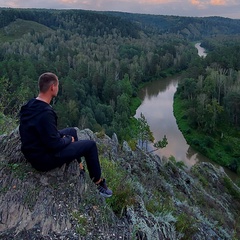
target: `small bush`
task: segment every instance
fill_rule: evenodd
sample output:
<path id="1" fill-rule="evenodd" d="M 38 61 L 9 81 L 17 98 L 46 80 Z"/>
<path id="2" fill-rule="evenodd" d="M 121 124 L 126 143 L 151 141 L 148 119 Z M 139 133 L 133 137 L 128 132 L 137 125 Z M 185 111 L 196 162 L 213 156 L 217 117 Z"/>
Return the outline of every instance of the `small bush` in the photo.
<path id="1" fill-rule="evenodd" d="M 234 187 L 234 186 L 230 179 L 226 177 L 224 179 L 224 184 L 230 194 L 235 198 L 239 200 L 240 200 L 240 191 L 239 191 L 235 188 Z"/>
<path id="2" fill-rule="evenodd" d="M 192 142 L 193 145 L 196 146 L 200 146 L 201 141 L 200 143 L 199 139 L 193 139 Z"/>
<path id="3" fill-rule="evenodd" d="M 185 213 L 183 213 L 178 216 L 177 221 L 175 225 L 176 225 L 176 230 L 184 234 L 184 237 L 181 239 L 192 239 L 193 235 L 197 232 L 197 228 L 194 225 L 194 218 Z"/>
<path id="4" fill-rule="evenodd" d="M 186 134 L 191 134 L 191 132 L 192 132 L 190 128 L 187 128 L 185 131 Z"/>
<path id="5" fill-rule="evenodd" d="M 234 149 L 232 144 L 228 143 L 224 146 L 224 150 L 228 153 L 232 153 Z"/>
<path id="6" fill-rule="evenodd" d="M 122 169 L 118 163 L 110 161 L 106 159 L 102 159 L 101 162 L 104 177 L 105 176 L 106 176 L 109 187 L 113 192 L 113 196 L 110 198 L 106 199 L 107 203 L 117 215 L 121 215 L 127 206 L 133 205 L 135 202 L 135 196 L 136 196 L 134 188 L 133 183 L 128 177 L 126 172 L 122 170 Z"/>
<path id="7" fill-rule="evenodd" d="M 129 147 L 133 150 L 131 151 L 135 151 L 136 150 L 137 142 L 136 140 L 132 139 L 128 141 L 128 143 Z"/>
<path id="8" fill-rule="evenodd" d="M 213 138 L 212 138 L 208 136 L 205 138 L 204 138 L 203 142 L 206 147 L 210 148 L 214 147 L 214 142 Z"/>
<path id="9" fill-rule="evenodd" d="M 145 205 L 147 211 L 150 212 L 155 215 L 155 214 L 159 214 L 159 212 L 165 212 L 167 213 L 173 211 L 174 207 L 173 207 L 174 205 L 172 200 L 170 197 L 165 199 L 161 197 L 160 193 L 159 192 L 155 192 L 151 197 L 151 198 L 144 199 Z"/>
<path id="10" fill-rule="evenodd" d="M 199 150 L 203 155 L 207 155 L 208 150 L 207 147 L 204 146 L 204 144 L 202 144 L 199 146 Z"/>

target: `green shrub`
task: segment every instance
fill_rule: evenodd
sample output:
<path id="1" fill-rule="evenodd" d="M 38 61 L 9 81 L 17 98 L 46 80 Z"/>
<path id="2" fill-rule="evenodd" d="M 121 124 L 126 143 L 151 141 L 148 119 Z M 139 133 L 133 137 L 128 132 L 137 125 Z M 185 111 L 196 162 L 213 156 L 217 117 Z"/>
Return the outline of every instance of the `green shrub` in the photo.
<path id="1" fill-rule="evenodd" d="M 173 211 L 174 207 L 174 204 L 171 198 L 170 197 L 164 198 L 161 197 L 161 193 L 157 192 L 154 192 L 150 199 L 148 198 L 144 199 L 145 206 L 147 211 L 150 212 L 155 215 L 155 214 L 158 215 L 160 211 L 161 212 L 165 212 L 167 213 Z"/>
<path id="2" fill-rule="evenodd" d="M 228 143 L 226 143 L 225 147 L 224 145 L 224 150 L 229 153 L 233 152 L 234 149 L 232 144 Z"/>
<path id="3" fill-rule="evenodd" d="M 224 184 L 230 194 L 235 198 L 239 200 L 240 200 L 240 191 L 237 190 L 237 188 L 235 188 L 232 182 L 229 178 L 226 177 L 222 180 L 224 180 Z"/>
<path id="4" fill-rule="evenodd" d="M 194 218 L 185 213 L 181 213 L 177 218 L 177 221 L 175 225 L 177 231 L 183 233 L 184 235 L 182 239 L 192 239 L 193 235 L 197 232 L 197 227 L 194 226 Z"/>
<path id="5" fill-rule="evenodd" d="M 212 138 L 208 136 L 204 138 L 203 142 L 206 147 L 210 148 L 214 147 L 214 142 L 213 138 Z"/>
<path id="6" fill-rule="evenodd" d="M 191 129 L 189 128 L 188 127 L 185 131 L 186 134 L 191 134 Z"/>
<path id="7" fill-rule="evenodd" d="M 203 144 L 202 143 L 199 147 L 199 151 L 204 155 L 207 155 L 208 150 L 207 147 Z"/>
<path id="8" fill-rule="evenodd" d="M 135 139 L 130 139 L 128 142 L 129 147 L 133 150 L 131 151 L 135 151 L 136 150 L 137 142 Z"/>
<path id="9" fill-rule="evenodd" d="M 193 139 L 192 142 L 193 145 L 196 146 L 200 146 L 201 141 L 200 143 L 199 139 Z"/>
<path id="10" fill-rule="evenodd" d="M 106 199 L 107 204 L 109 204 L 112 209 L 117 215 L 121 215 L 127 206 L 133 205 L 135 203 L 135 199 L 136 193 L 134 189 L 133 182 L 129 178 L 126 173 L 120 166 L 117 162 L 109 161 L 110 160 L 103 158 L 105 159 L 101 159 L 101 161 L 103 176 L 106 176 L 109 187 L 113 192 L 113 196 L 110 198 Z"/>

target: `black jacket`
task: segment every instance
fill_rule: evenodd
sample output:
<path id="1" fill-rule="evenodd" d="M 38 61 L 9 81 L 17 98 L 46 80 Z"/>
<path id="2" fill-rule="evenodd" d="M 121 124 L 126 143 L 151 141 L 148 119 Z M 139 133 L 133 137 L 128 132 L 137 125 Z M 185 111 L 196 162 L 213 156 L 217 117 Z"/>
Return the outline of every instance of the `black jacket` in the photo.
<path id="1" fill-rule="evenodd" d="M 38 100 L 34 98 L 29 101 L 26 105 L 22 106 L 20 113 L 20 125 L 19 129 L 21 138 L 22 145 L 21 149 L 26 159 L 34 165 L 45 158 L 48 158 L 55 155 L 58 151 L 62 149 L 71 143 L 72 137 L 70 136 L 66 136 L 63 138 L 57 129 L 57 116 L 56 114 L 50 105 L 42 101 Z"/>

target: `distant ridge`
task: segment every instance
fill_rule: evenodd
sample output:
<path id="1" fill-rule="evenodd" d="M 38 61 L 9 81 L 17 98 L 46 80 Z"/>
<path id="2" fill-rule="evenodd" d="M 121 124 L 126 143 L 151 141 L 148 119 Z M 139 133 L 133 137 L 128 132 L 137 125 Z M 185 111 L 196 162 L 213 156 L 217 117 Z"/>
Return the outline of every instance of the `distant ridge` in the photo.
<path id="1" fill-rule="evenodd" d="M 201 35 L 203 37 L 210 36 L 213 34 L 222 34 L 226 35 L 233 34 L 240 34 L 240 19 L 233 19 L 215 16 L 211 17 L 188 17 L 168 15 L 156 15 L 148 14 L 126 13 L 122 12 L 108 11 L 103 13 L 112 15 L 117 16 L 130 21 L 139 25 L 143 28 L 152 31 L 158 31 L 161 33 L 180 33 L 186 37 L 190 38 L 194 38 L 198 39 Z"/>
<path id="2" fill-rule="evenodd" d="M 4 40 L 9 41 L 14 40 L 20 38 L 25 34 L 30 33 L 43 32 L 52 31 L 52 30 L 44 25 L 38 23 L 33 21 L 26 20 L 20 19 L 16 19 L 15 21 L 11 22 L 11 23 L 0 30 L 0 38 Z"/>

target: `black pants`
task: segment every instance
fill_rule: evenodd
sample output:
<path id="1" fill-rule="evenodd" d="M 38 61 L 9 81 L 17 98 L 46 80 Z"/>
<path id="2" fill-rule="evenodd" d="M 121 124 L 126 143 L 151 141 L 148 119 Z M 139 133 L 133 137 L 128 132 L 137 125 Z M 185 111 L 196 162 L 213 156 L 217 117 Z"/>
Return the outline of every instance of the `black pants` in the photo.
<path id="1" fill-rule="evenodd" d="M 71 143 L 66 147 L 60 151 L 55 155 L 54 159 L 61 167 L 64 163 L 68 164 L 75 159 L 79 162 L 81 162 L 81 157 L 85 157 L 86 162 L 90 177 L 94 182 L 96 182 L 100 179 L 101 175 L 101 170 L 98 155 L 98 150 L 95 141 L 89 140 L 78 140 L 76 129 L 72 128 L 66 128 L 62 130 L 60 130 L 60 134 L 63 136 L 64 135 L 68 135 L 73 136 L 75 141 Z"/>

